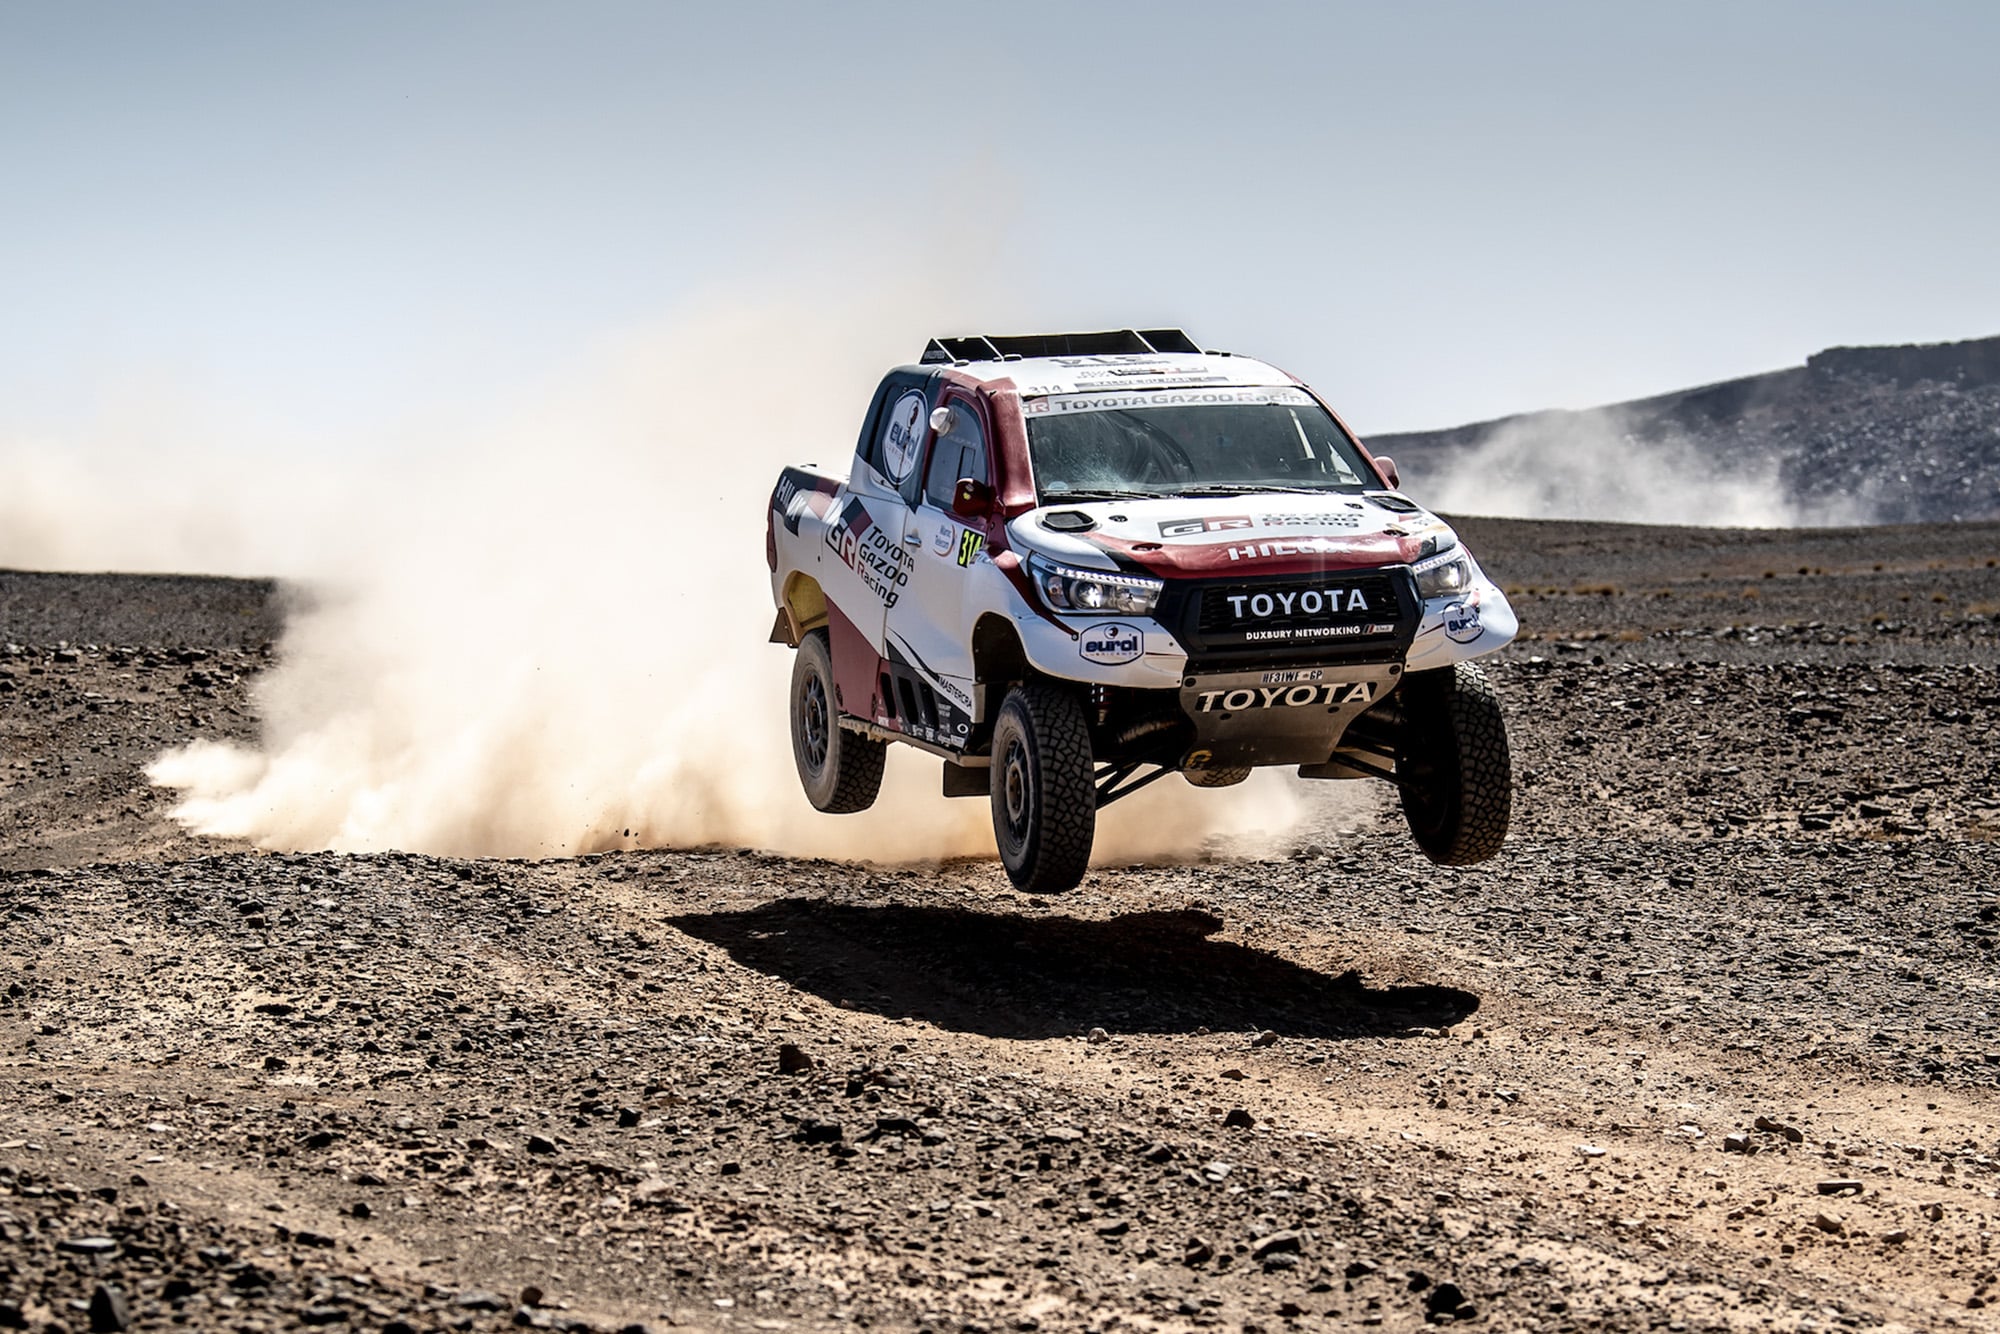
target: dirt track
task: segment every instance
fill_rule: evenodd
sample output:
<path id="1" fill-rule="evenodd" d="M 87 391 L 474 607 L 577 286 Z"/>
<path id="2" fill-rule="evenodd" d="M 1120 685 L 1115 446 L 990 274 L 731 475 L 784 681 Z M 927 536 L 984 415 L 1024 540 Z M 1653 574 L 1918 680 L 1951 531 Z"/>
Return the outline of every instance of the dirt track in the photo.
<path id="1" fill-rule="evenodd" d="M 1314 788 L 1321 814 L 1285 857 L 1101 871 L 1060 901 L 1018 896 L 990 862 L 919 868 L 800 862 L 722 848 L 535 863 L 257 853 L 202 845 L 171 828 L 137 770 L 165 742 L 255 730 L 244 690 L 274 632 L 263 585 L 0 575 L 0 1063 L 0 1325 L 90 1329 L 90 1303 L 139 1327 L 589 1327 L 1043 1329 L 1413 1327 L 1461 1319 L 1501 1328 L 1998 1328 L 2000 885 L 1995 882 L 1999 527 L 1786 536 L 1488 522 L 1465 526 L 1533 633 L 1496 662 L 1522 779 L 1514 838 L 1488 867 L 1443 873 L 1416 861 L 1389 805 L 1349 783 Z"/>

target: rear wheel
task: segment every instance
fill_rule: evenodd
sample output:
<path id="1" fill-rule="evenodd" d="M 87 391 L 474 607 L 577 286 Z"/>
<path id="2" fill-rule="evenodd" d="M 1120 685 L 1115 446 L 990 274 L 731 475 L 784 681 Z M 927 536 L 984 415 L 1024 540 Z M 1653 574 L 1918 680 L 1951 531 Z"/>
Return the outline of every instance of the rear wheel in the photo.
<path id="1" fill-rule="evenodd" d="M 1496 693 L 1476 666 L 1462 662 L 1451 667 L 1409 675 L 1402 686 L 1404 723 L 1397 750 L 1396 769 L 1405 817 L 1420 849 L 1436 864 L 1458 866 L 1481 862 L 1497 854 L 1507 833 L 1511 810 L 1511 762 L 1506 732 Z"/>
<path id="2" fill-rule="evenodd" d="M 1182 775 L 1189 784 L 1201 788 L 1222 788 L 1237 785 L 1247 780 L 1252 770 L 1247 766 L 1215 767 L 1182 770 Z"/>
<path id="3" fill-rule="evenodd" d="M 791 734 L 796 765 L 804 792 L 816 810 L 831 813 L 851 813 L 869 809 L 879 792 L 887 748 L 886 743 L 871 740 L 839 727 L 828 635 L 822 628 L 804 636 L 795 658 L 790 697 Z"/>
<path id="4" fill-rule="evenodd" d="M 1085 875 L 1094 838 L 1096 798 L 1092 752 L 1082 699 L 1076 692 L 1037 681 L 1010 690 L 995 721 L 992 748 L 991 804 L 996 841 L 1003 864 L 1014 886 L 1028 893 L 1059 893 L 1075 887 Z"/>

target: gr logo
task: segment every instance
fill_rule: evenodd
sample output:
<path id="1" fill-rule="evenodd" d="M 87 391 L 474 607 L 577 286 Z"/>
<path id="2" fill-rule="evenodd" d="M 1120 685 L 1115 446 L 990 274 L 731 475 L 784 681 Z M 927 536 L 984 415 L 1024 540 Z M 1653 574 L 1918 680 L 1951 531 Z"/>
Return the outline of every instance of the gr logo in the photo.
<path id="1" fill-rule="evenodd" d="M 1144 645 L 1143 632 L 1136 627 L 1121 622 L 1107 622 L 1088 627 L 1081 633 L 1078 644 L 1080 655 L 1087 661 L 1104 665 L 1117 665 L 1131 662 L 1142 656 Z"/>

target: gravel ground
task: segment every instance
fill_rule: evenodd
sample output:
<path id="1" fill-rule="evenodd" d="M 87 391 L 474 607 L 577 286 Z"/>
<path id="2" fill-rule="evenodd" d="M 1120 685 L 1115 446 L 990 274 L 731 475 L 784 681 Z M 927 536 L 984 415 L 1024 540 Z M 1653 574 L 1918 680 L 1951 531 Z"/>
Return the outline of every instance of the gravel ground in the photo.
<path id="1" fill-rule="evenodd" d="M 1506 1329 L 1993 1329 L 2000 1292 L 2000 1039 L 1994 730 L 2000 709 L 1985 528 L 1774 535 L 1485 521 L 1465 525 L 1486 566 L 1522 595 L 1530 637 L 1492 661 L 1510 717 L 1520 789 L 1509 847 L 1486 867 L 1444 872 L 1415 859 L 1392 806 L 1361 784 L 1313 784 L 1313 822 L 1277 855 L 1102 870 L 1061 899 L 1018 895 L 990 861 L 914 867 L 801 861 L 736 849 L 659 850 L 547 862 L 261 853 L 179 835 L 137 771 L 162 743 L 255 731 L 248 691 L 270 630 L 268 587 L 200 580 L 181 609 L 150 580 L 63 579 L 61 607 L 31 608 L 30 578 L 1 578 L 0 780 L 0 1329 L 589 1328 L 1044 1330 L 1414 1328 L 1464 1322 Z M 1906 591 L 1917 607 L 1891 632 L 1873 618 Z M 1735 624 L 1744 585 L 1759 592 L 1759 631 Z"/>

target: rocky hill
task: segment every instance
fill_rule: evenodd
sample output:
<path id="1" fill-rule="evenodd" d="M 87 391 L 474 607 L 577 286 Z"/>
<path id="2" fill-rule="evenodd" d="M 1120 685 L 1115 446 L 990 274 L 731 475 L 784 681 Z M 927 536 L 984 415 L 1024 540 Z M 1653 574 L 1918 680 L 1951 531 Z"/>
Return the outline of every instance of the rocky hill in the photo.
<path id="1" fill-rule="evenodd" d="M 1809 357 L 1805 365 L 1598 408 L 1525 414 L 1444 430 L 1370 437 L 1370 448 L 1393 456 L 1412 485 L 1430 495 L 1415 479 L 1448 480 L 1455 488 L 1500 484 L 1498 512 L 1573 517 L 1653 517 L 1700 521 L 1696 514 L 1587 513 L 1587 504 L 1562 508 L 1560 483 L 1542 483 L 1537 472 L 1613 475 L 1635 469 L 1640 476 L 1708 471 L 1728 480 L 1758 479 L 1791 521 L 1907 523 L 2000 517 L 2000 337 L 1947 344 L 1833 348 Z M 1476 495 L 1449 496 L 1462 509 Z"/>

